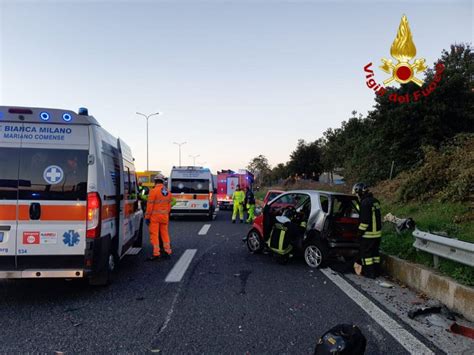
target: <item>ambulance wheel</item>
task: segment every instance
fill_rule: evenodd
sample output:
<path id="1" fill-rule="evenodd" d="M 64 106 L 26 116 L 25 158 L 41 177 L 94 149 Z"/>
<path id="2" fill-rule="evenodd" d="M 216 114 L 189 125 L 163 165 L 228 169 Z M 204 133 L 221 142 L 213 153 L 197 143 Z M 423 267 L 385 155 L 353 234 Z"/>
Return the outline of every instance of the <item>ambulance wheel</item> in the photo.
<path id="1" fill-rule="evenodd" d="M 312 268 L 318 268 L 322 266 L 326 263 L 328 256 L 329 252 L 327 246 L 323 242 L 318 239 L 313 239 L 305 246 L 304 251 L 304 258 L 307 265 Z"/>
<path id="2" fill-rule="evenodd" d="M 89 280 L 89 284 L 93 286 L 104 286 L 109 285 L 112 281 L 112 277 L 114 272 L 117 268 L 119 260 L 118 256 L 116 252 L 117 249 L 115 245 L 116 243 L 112 242 L 109 237 L 104 239 L 104 256 L 97 272 L 91 276 Z"/>
<path id="3" fill-rule="evenodd" d="M 255 253 L 261 253 L 264 247 L 264 245 L 261 238 L 259 234 L 256 229 L 251 229 L 248 234 L 247 236 L 246 243 L 248 248 L 250 252 Z"/>
<path id="4" fill-rule="evenodd" d="M 133 247 L 141 248 L 143 244 L 143 220 L 141 220 L 139 229 L 137 237 L 133 245 Z"/>

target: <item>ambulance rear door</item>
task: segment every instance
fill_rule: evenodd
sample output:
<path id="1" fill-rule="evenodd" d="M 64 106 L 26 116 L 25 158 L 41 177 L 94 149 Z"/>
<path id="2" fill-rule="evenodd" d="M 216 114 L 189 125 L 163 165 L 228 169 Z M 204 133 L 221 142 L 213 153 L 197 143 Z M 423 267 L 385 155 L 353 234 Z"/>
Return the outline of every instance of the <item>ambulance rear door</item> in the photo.
<path id="1" fill-rule="evenodd" d="M 18 218 L 18 225 L 16 242 L 17 250 L 17 269 L 21 270 L 34 269 L 82 269 L 84 265 L 84 257 L 86 242 L 86 211 L 89 152 L 89 130 L 87 125 L 44 124 L 24 123 L 25 128 L 30 127 L 32 134 L 23 138 L 19 155 Z"/>
<path id="2" fill-rule="evenodd" d="M 0 220 L 0 272 L 16 270 L 16 242 L 17 226 L 18 204 L 18 176 L 21 139 L 19 135 L 23 125 L 22 123 L 8 123 L 0 121 Z"/>

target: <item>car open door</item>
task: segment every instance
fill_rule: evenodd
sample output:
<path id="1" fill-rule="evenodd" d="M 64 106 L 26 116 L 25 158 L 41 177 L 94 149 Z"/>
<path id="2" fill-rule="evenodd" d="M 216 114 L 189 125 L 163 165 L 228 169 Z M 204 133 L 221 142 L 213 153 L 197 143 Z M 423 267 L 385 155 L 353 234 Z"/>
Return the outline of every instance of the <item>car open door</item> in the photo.
<path id="1" fill-rule="evenodd" d="M 326 222 L 328 226 L 328 238 L 338 242 L 358 242 L 358 232 L 359 218 L 357 204 L 357 199 L 356 197 L 341 195 L 332 195 L 331 198 L 330 209 L 330 213 Z"/>
<path id="2" fill-rule="evenodd" d="M 286 208 L 292 207 L 296 207 L 303 197 L 307 195 L 290 192 L 282 194 L 277 198 L 270 203 L 266 204 L 263 210 L 263 226 L 264 240 L 268 239 L 272 228 L 276 221 L 276 216 L 281 215 Z"/>

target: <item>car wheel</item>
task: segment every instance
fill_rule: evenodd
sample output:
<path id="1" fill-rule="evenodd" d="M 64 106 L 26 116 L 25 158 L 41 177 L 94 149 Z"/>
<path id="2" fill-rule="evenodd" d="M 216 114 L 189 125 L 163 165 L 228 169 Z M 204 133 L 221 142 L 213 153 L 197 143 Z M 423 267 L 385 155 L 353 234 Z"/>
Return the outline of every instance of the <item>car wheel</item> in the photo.
<path id="1" fill-rule="evenodd" d="M 257 230 L 253 229 L 248 232 L 246 243 L 248 248 L 250 252 L 255 253 L 261 253 L 263 249 L 264 245 L 261 237 Z"/>
<path id="2" fill-rule="evenodd" d="M 326 248 L 321 241 L 317 240 L 312 240 L 305 246 L 304 251 L 304 258 L 307 265 L 312 268 L 318 268 L 322 266 L 326 262 L 328 253 Z"/>

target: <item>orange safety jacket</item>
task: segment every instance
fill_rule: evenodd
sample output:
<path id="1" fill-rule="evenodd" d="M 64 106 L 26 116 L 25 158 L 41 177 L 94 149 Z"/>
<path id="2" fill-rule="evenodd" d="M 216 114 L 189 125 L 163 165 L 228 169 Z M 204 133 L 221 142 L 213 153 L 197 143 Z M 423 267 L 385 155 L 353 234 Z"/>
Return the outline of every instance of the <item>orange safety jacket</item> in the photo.
<path id="1" fill-rule="evenodd" d="M 151 222 L 167 224 L 169 221 L 169 214 L 171 209 L 172 199 L 171 195 L 163 184 L 157 184 L 151 191 L 148 197 L 146 214 L 144 218 L 152 220 Z"/>

